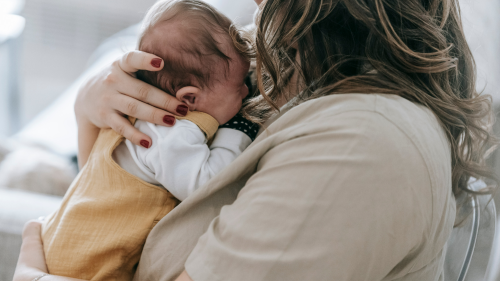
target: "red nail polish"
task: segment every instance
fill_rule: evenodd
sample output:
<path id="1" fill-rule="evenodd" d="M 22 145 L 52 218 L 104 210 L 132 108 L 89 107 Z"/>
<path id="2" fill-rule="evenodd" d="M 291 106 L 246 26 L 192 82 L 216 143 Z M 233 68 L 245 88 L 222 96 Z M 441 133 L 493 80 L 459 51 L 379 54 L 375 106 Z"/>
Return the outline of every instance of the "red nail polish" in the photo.
<path id="1" fill-rule="evenodd" d="M 163 118 L 163 122 L 171 126 L 175 124 L 175 117 L 167 115 L 166 114 Z"/>
<path id="2" fill-rule="evenodd" d="M 145 140 L 141 140 L 140 142 L 141 146 L 146 147 L 144 148 L 149 148 L 150 143 L 148 142 L 150 141 Z"/>
<path id="3" fill-rule="evenodd" d="M 162 61 L 163 60 L 159 58 L 155 58 L 151 60 L 151 64 L 153 67 L 158 68 L 161 66 Z"/>
<path id="4" fill-rule="evenodd" d="M 183 116 L 187 115 L 189 108 L 185 105 L 178 105 L 177 109 L 176 107 L 176 112 L 181 115 Z"/>

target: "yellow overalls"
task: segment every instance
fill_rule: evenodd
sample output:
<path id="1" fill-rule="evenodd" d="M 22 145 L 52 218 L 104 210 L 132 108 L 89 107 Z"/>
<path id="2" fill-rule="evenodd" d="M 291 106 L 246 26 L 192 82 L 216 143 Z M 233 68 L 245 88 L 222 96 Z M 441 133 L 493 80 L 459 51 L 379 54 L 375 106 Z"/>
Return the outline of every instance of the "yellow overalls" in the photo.
<path id="1" fill-rule="evenodd" d="M 112 158 L 113 150 L 123 141 L 123 137 L 110 129 L 102 129 L 95 143 L 88 161 L 68 190 L 59 209 L 45 221 L 42 230 L 42 237 L 47 265 L 50 274 L 58 275 L 88 280 L 131 280 L 140 257 L 147 235 L 154 226 L 160 220 L 180 202 L 164 188 L 150 184 L 123 170 Z M 219 123 L 212 117 L 202 112 L 190 112 L 184 119 L 190 120 L 199 126 L 210 140 L 217 130 Z"/>

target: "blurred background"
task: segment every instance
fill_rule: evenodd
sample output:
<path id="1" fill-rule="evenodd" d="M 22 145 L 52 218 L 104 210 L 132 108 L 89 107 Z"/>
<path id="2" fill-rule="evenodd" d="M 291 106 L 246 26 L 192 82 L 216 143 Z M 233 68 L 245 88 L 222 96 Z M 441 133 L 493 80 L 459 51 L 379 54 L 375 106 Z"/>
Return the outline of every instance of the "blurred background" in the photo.
<path id="1" fill-rule="evenodd" d="M 17 12 L 26 19 L 24 31 L 20 37 L 18 58 L 19 68 L 19 123 L 21 127 L 33 118 L 63 92 L 85 69 L 92 53 L 104 40 L 119 31 L 140 21 L 149 7 L 156 1 L 154 0 L 43 0 L 30 0 L 26 1 L 15 1 L 25 5 Z M 11 0 L 1 2 L 15 2 Z"/>
<path id="2" fill-rule="evenodd" d="M 20 122 L 21 126 L 27 123 L 68 87 L 85 69 L 90 56 L 102 41 L 115 33 L 140 21 L 149 7 L 156 1 L 154 0 L 46 0 L 27 0 L 21 14 L 26 20 L 26 26 L 22 37 L 20 83 Z"/>
<path id="3" fill-rule="evenodd" d="M 138 32 L 138 25 L 148 9 L 157 0 L 0 0 L 0 280 L 11 280 L 20 244 L 20 234 L 25 221 L 54 211 L 59 204 L 62 196 L 77 173 L 76 162 L 76 124 L 73 113 L 73 106 L 78 88 L 91 75 L 113 61 L 126 51 L 134 49 Z M 460 0 L 465 32 L 476 61 L 478 70 L 478 90 L 493 96 L 495 112 L 500 110 L 500 0 Z M 206 0 L 241 26 L 251 23 L 256 6 L 252 0 Z M 496 171 L 500 171 L 500 153 L 496 153 L 489 161 Z M 496 123 L 496 133 L 500 136 L 500 123 Z M 499 191 L 495 199 L 498 207 L 500 196 Z"/>

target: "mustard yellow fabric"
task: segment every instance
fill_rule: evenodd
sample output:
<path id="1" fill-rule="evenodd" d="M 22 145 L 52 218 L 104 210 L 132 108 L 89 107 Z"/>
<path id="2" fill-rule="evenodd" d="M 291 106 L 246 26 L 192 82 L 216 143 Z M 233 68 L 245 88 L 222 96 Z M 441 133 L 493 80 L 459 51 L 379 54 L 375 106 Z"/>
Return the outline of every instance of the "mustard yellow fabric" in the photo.
<path id="1" fill-rule="evenodd" d="M 212 139 L 218 129 L 219 125 L 218 121 L 210 115 L 206 113 L 197 111 L 189 111 L 187 115 L 184 117 L 175 117 L 178 119 L 185 119 L 190 121 L 196 124 L 205 134 L 207 139 L 210 140 Z"/>
<path id="2" fill-rule="evenodd" d="M 58 275 L 88 280 L 131 280 L 140 257 L 147 236 L 154 225 L 178 204 L 178 200 L 165 189 L 148 183 L 126 172 L 112 158 L 112 151 L 123 141 L 123 137 L 110 129 L 103 129 L 100 133 L 87 163 L 70 187 L 59 210 L 50 216 L 45 222 L 42 229 L 42 236 L 47 265 L 50 274 Z M 185 118 L 200 126 L 209 139 L 213 136 L 218 127 L 217 121 L 209 115 L 199 112 L 191 112 Z"/>

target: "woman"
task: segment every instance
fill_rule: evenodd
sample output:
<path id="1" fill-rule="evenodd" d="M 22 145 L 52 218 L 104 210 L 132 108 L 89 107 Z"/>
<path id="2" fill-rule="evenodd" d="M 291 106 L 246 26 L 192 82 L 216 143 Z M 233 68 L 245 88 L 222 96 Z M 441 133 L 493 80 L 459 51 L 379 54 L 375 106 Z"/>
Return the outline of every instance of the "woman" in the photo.
<path id="1" fill-rule="evenodd" d="M 248 117 L 265 124 L 260 136 L 233 164 L 159 222 L 149 235 L 134 280 L 442 280 L 444 256 L 443 249 L 454 225 L 456 208 L 454 197 L 473 192 L 467 186 L 468 178 L 495 179 L 484 163 L 484 156 L 493 143 L 489 130 L 490 100 L 476 92 L 473 60 L 463 34 L 457 0 L 285 0 L 268 0 L 260 4 L 256 36 L 258 86 L 262 95 L 252 100 L 245 109 Z M 162 125 L 163 116 L 182 112 L 183 104 L 127 75 L 141 69 L 156 70 L 157 57 L 133 51 L 96 76 L 81 90 L 75 107 L 79 128 L 79 138 L 95 139 L 99 128 L 110 127 L 137 144 L 150 138 L 137 131 L 123 118 L 124 114 Z M 39 235 L 39 224 L 32 222 L 25 227 L 23 245 L 15 280 L 38 279 L 46 271 Z M 44 281 L 73 279 L 49 275 L 42 277 Z M 80 160 L 85 163 L 89 151 L 81 150 Z M 496 185 L 483 192 L 491 192 Z"/>

